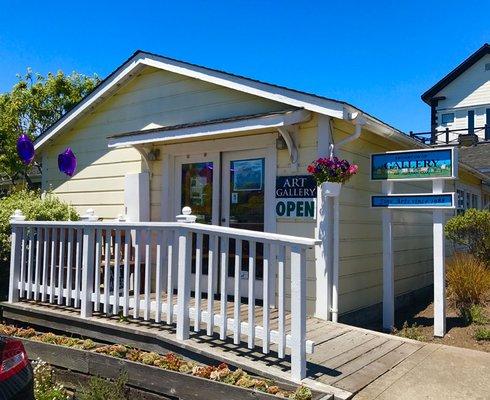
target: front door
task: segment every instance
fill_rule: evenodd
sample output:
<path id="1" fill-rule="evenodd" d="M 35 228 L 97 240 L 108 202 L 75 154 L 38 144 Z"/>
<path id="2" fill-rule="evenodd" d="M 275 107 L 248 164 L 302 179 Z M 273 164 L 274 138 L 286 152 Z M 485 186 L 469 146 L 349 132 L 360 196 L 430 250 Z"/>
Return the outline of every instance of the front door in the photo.
<path id="1" fill-rule="evenodd" d="M 255 150 L 253 151 L 241 151 L 224 153 L 222 159 L 222 186 L 221 209 L 221 224 L 228 227 L 259 231 L 265 231 L 265 197 L 268 189 L 266 179 L 266 155 L 264 150 Z M 262 284 L 263 270 L 263 244 L 256 244 L 256 269 L 255 280 L 256 284 L 255 291 L 257 299 L 262 299 L 263 288 Z M 248 289 L 249 271 L 248 264 L 249 242 L 242 242 L 242 265 L 240 278 L 241 292 L 245 298 Z M 233 294 L 235 269 L 235 252 L 236 244 L 234 240 L 230 240 L 229 247 L 230 251 L 227 287 L 229 294 Z"/>

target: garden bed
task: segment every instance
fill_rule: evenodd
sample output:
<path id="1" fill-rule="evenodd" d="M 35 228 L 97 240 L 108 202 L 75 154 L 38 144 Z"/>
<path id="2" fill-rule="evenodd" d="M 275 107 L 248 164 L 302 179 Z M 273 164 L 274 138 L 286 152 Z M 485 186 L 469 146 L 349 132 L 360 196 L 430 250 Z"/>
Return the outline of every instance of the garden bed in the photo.
<path id="1" fill-rule="evenodd" d="M 38 333 L 31 328 L 27 329 L 4 325 L 0 325 L 0 333 L 21 338 L 31 359 L 40 359 L 56 367 L 83 374 L 115 379 L 122 373 L 127 373 L 129 386 L 180 399 L 265 399 L 290 398 L 298 400 L 317 400 L 326 397 L 324 393 L 312 392 L 306 388 L 283 384 L 277 385 L 270 380 L 252 376 L 239 369 L 231 371 L 225 363 L 215 366 L 201 365 L 171 353 L 161 355 L 121 345 L 105 345 L 86 339 L 72 338 L 51 333 Z"/>

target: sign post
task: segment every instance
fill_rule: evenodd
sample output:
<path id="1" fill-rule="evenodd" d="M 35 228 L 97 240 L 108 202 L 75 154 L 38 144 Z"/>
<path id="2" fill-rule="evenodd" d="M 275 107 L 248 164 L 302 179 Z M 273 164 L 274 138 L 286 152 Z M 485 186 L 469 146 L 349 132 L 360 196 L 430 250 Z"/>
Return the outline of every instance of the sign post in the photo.
<path id="1" fill-rule="evenodd" d="M 372 154 L 371 159 L 371 181 L 381 180 L 383 185 L 383 195 L 371 196 L 371 208 L 382 208 L 383 254 L 383 328 L 390 331 L 394 325 L 394 285 L 392 235 L 392 209 L 433 209 L 433 251 L 434 273 L 434 336 L 444 337 L 446 329 L 445 268 L 444 217 L 444 210 L 456 208 L 454 193 L 444 193 L 444 184 L 446 179 L 457 179 L 457 169 L 458 165 L 456 148 L 441 148 L 437 149 L 402 151 Z M 396 181 L 422 181 L 432 180 L 432 193 L 422 194 L 393 194 L 393 186 Z"/>

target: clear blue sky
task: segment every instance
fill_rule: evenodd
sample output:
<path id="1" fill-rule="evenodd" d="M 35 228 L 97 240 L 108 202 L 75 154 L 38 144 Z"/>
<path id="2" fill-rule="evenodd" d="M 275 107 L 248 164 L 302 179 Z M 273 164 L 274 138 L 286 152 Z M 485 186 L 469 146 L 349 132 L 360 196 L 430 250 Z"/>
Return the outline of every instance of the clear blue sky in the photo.
<path id="1" fill-rule="evenodd" d="M 342 1 L 181 1 L 69 1 L 2 1 L 0 7 L 0 91 L 7 91 L 16 82 L 16 74 L 30 66 L 34 71 L 44 73 L 60 69 L 66 72 L 77 71 L 87 74 L 97 73 L 101 77 L 105 77 L 137 49 L 141 49 L 346 101 L 405 131 L 420 131 L 429 129 L 429 108 L 419 98 L 423 92 L 484 43 L 490 41 L 490 2 L 486 1 Z"/>

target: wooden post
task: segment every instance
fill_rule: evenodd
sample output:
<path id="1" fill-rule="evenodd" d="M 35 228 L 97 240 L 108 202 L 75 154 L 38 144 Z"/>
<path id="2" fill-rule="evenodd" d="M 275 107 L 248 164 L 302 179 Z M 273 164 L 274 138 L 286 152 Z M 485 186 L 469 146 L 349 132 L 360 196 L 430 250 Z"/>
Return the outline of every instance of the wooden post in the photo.
<path id="1" fill-rule="evenodd" d="M 386 208 L 382 210 L 382 225 L 383 247 L 383 329 L 386 331 L 391 331 L 394 325 L 394 267 L 392 241 L 392 210 Z M 382 184 L 383 193 L 388 195 L 392 193 L 393 189 L 393 182 L 387 181 L 383 181 Z"/>
<path id="2" fill-rule="evenodd" d="M 83 231 L 83 245 L 82 268 L 82 280 L 81 303 L 81 317 L 86 318 L 91 317 L 93 312 L 92 294 L 94 290 L 94 278 L 95 262 L 94 258 L 95 236 L 95 228 L 91 227 L 85 227 Z"/>
<path id="3" fill-rule="evenodd" d="M 434 336 L 443 337 L 446 331 L 446 307 L 445 284 L 445 259 L 444 220 L 444 210 L 433 210 L 433 243 L 434 275 Z M 444 180 L 438 179 L 433 181 L 433 193 L 442 193 L 444 189 Z"/>
<path id="4" fill-rule="evenodd" d="M 178 270 L 177 321 L 176 335 L 178 340 L 185 340 L 189 338 L 190 323 L 189 316 L 190 284 L 191 280 L 192 242 L 192 231 L 182 228 L 178 232 Z"/>
<path id="5" fill-rule="evenodd" d="M 300 381 L 306 377 L 306 252 L 304 248 L 295 245 L 291 247 L 291 299 L 294 299 L 291 302 L 291 376 L 293 380 Z"/>

